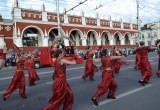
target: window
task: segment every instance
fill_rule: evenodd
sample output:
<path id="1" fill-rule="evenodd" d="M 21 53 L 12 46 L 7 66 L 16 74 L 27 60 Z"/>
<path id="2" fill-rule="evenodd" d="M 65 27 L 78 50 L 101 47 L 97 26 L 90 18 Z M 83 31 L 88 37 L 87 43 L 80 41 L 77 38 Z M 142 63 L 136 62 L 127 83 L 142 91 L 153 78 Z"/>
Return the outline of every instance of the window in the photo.
<path id="1" fill-rule="evenodd" d="M 148 38 L 152 37 L 151 36 L 150 32 L 149 34 L 148 32 Z"/>
<path id="2" fill-rule="evenodd" d="M 154 36 L 152 37 L 156 38 L 157 36 L 157 32 L 154 32 Z"/>

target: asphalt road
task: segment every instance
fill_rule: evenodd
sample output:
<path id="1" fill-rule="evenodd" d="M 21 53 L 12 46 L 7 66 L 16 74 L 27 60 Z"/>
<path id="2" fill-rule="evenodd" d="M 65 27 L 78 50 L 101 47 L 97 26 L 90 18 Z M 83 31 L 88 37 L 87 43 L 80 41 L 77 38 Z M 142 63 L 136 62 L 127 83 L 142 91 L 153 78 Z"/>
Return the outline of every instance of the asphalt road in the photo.
<path id="1" fill-rule="evenodd" d="M 135 60 L 135 56 L 128 56 L 128 57 L 121 60 L 126 61 L 130 61 L 131 63 L 130 65 L 126 66 L 122 66 L 119 74 L 115 74 L 115 78 L 116 78 L 118 84 L 118 88 L 116 92 L 116 95 L 117 99 L 115 100 L 107 99 L 107 94 L 105 94 L 99 101 L 98 99 L 99 105 L 100 106 L 96 107 L 95 107 L 91 101 L 91 97 L 94 95 L 97 90 L 97 86 L 101 81 L 101 70 L 98 71 L 100 72 L 95 73 L 95 81 L 91 81 L 87 78 L 86 81 L 82 80 L 81 77 L 83 75 L 84 71 L 84 63 L 79 65 L 69 65 L 67 68 L 67 79 L 70 86 L 73 91 L 74 95 L 74 102 L 73 109 L 71 110 L 159 110 L 160 106 L 159 101 L 160 103 L 160 78 L 159 78 L 155 75 L 152 77 L 150 83 L 144 87 L 141 86 L 138 82 L 138 81 L 141 77 L 140 71 L 134 69 Z M 26 99 L 22 99 L 19 95 L 18 91 L 14 92 L 11 96 L 7 101 L 3 101 L 2 96 L 5 91 L 10 83 L 11 80 L 15 70 L 16 69 L 0 70 L 0 110 L 39 110 L 45 106 L 47 105 L 49 99 L 52 95 L 52 77 L 51 77 L 54 69 L 51 67 L 45 67 L 47 68 L 43 68 L 37 69 L 37 71 L 41 79 L 41 80 L 36 83 L 36 86 L 29 87 L 28 84 L 28 75 L 27 70 L 25 70 L 26 80 L 26 93 L 28 98 Z M 154 73 L 157 71 L 158 63 L 158 57 L 157 53 L 149 53 L 149 60 L 152 66 Z M 100 66 L 100 63 L 96 63 L 96 65 Z"/>

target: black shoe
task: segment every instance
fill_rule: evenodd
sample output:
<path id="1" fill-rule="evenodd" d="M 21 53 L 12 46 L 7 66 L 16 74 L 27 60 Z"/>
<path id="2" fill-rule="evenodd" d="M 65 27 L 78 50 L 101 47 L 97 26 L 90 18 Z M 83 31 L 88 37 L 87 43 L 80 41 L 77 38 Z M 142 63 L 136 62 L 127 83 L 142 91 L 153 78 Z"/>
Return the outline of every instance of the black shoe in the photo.
<path id="1" fill-rule="evenodd" d="M 157 77 L 160 78 L 160 74 L 156 73 Z"/>
<path id="2" fill-rule="evenodd" d="M 91 78 L 90 79 L 91 81 L 95 81 L 95 79 Z"/>
<path id="3" fill-rule="evenodd" d="M 108 96 L 106 97 L 109 99 L 116 99 L 116 97 L 112 96 L 114 97 Z"/>
<path id="4" fill-rule="evenodd" d="M 82 77 L 83 80 L 85 81 L 86 78 Z"/>
<path id="5" fill-rule="evenodd" d="M 22 98 L 26 99 L 28 97 L 25 95 L 20 97 L 22 97 Z"/>
<path id="6" fill-rule="evenodd" d="M 149 82 L 144 80 L 144 83 L 148 84 Z"/>
<path id="7" fill-rule="evenodd" d="M 4 98 L 3 96 L 3 100 L 6 101 L 7 99 L 8 98 Z"/>
<path id="8" fill-rule="evenodd" d="M 96 107 L 97 105 L 98 107 L 98 104 L 97 99 L 95 99 L 92 97 L 91 99 Z"/>
<path id="9" fill-rule="evenodd" d="M 137 67 L 135 65 L 134 69 L 137 70 Z"/>
<path id="10" fill-rule="evenodd" d="M 143 86 L 145 86 L 145 85 L 144 81 L 139 80 L 138 82 Z"/>

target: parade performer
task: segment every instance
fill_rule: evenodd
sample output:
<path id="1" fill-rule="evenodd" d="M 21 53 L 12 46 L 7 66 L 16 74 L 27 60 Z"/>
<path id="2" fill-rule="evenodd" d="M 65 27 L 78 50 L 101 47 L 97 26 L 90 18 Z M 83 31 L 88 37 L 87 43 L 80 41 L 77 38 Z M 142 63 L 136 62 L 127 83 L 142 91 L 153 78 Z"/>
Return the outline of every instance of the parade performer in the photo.
<path id="1" fill-rule="evenodd" d="M 15 72 L 11 82 L 8 88 L 4 94 L 3 95 L 3 99 L 6 100 L 11 94 L 13 92 L 17 89 L 19 89 L 19 93 L 22 98 L 27 98 L 26 94 L 25 93 L 25 76 L 23 71 L 24 69 L 24 62 L 25 58 L 23 54 L 19 55 L 21 54 L 18 54 L 16 62 L 17 64 L 17 68 Z"/>
<path id="2" fill-rule="evenodd" d="M 54 77 L 55 79 L 53 83 L 53 96 L 50 98 L 49 103 L 47 106 L 42 109 L 43 110 L 59 110 L 60 107 L 63 102 L 63 110 L 71 110 L 73 103 L 73 93 L 69 86 L 68 82 L 67 84 L 66 75 L 66 65 L 69 64 L 76 64 L 76 61 L 75 60 L 71 61 L 69 61 L 65 59 L 64 60 L 64 56 L 62 50 L 57 50 L 55 54 L 56 59 L 55 64 L 55 70 L 54 75 L 55 73 Z"/>
<path id="3" fill-rule="evenodd" d="M 139 52 L 137 48 L 140 47 L 138 42 L 137 44 L 136 42 L 136 51 L 135 64 L 135 69 L 138 69 L 136 70 L 140 69 L 140 65 L 141 59 Z"/>
<path id="4" fill-rule="evenodd" d="M 123 57 L 124 56 L 109 56 L 107 50 L 105 49 L 101 52 L 103 53 L 103 57 L 100 59 L 94 60 L 94 62 L 101 61 L 101 62 L 103 65 L 104 71 L 103 69 L 102 76 L 102 82 L 99 84 L 98 89 L 95 95 L 91 99 L 96 106 L 98 106 L 98 102 L 97 99 L 98 99 L 102 96 L 108 91 L 109 91 L 108 94 L 107 98 L 112 99 L 116 99 L 115 94 L 115 92 L 117 88 L 117 84 L 114 78 L 113 72 L 112 69 L 112 60 L 119 59 Z"/>
<path id="5" fill-rule="evenodd" d="M 120 61 L 120 59 L 114 59 L 116 60 L 112 60 L 113 70 L 115 73 L 119 73 L 121 64 Z M 113 47 L 113 51 L 112 55 L 115 56 L 121 56 L 121 55 L 117 49 L 117 47 L 115 46 Z"/>
<path id="6" fill-rule="evenodd" d="M 158 78 L 160 78 L 160 39 L 158 40 L 157 40 L 156 44 L 158 51 L 157 52 L 159 56 L 158 65 L 158 69 L 156 73 Z"/>
<path id="7" fill-rule="evenodd" d="M 35 69 L 34 62 L 34 56 L 32 55 L 28 57 L 27 62 L 29 63 L 28 67 L 28 71 L 29 77 L 28 75 L 29 81 L 29 86 L 31 86 L 35 85 L 35 81 L 41 80 L 40 79 Z"/>
<path id="8" fill-rule="evenodd" d="M 83 76 L 81 77 L 85 80 L 88 76 L 90 80 L 93 81 L 94 79 L 93 80 L 94 75 L 95 74 L 93 73 L 98 71 L 98 69 L 93 63 L 93 59 L 92 61 L 93 57 L 93 53 L 94 53 L 91 46 L 87 46 L 89 47 L 86 49 L 89 49 L 85 52 L 86 58 L 85 71 L 85 72 Z"/>
<path id="9" fill-rule="evenodd" d="M 144 42 L 142 41 L 141 40 L 140 45 L 142 47 L 137 48 L 137 49 L 139 52 L 141 59 L 141 64 L 140 62 L 141 68 L 140 68 L 142 76 L 141 80 L 139 80 L 139 83 L 144 86 L 145 86 L 145 83 L 149 83 L 150 78 L 153 74 L 153 73 L 150 63 L 148 59 L 148 51 L 150 51 L 150 47 L 148 46 L 144 46 Z"/>
<path id="10" fill-rule="evenodd" d="M 2 50 L 1 48 L 0 51 L 0 69 L 3 68 L 4 64 L 5 66 L 6 55 L 7 49 L 5 45 Z"/>

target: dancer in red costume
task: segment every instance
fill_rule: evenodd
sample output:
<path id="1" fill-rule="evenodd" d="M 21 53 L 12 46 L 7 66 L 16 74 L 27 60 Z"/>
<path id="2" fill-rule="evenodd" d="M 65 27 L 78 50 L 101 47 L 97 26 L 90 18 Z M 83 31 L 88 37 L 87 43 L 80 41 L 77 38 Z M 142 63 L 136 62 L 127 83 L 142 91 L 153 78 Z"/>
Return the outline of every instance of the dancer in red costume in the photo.
<path id="1" fill-rule="evenodd" d="M 120 61 L 120 59 L 114 59 L 116 60 L 112 60 L 113 70 L 115 73 L 119 73 L 121 64 Z M 113 50 L 112 56 L 121 56 L 121 55 L 117 49 L 116 45 L 115 47 L 114 45 Z"/>
<path id="2" fill-rule="evenodd" d="M 142 47 L 137 48 L 137 49 L 139 52 L 141 59 L 141 64 L 140 62 L 141 68 L 140 68 L 142 76 L 141 80 L 139 80 L 139 83 L 143 85 L 144 87 L 146 83 L 149 83 L 150 78 L 153 74 L 153 73 L 150 63 L 148 59 L 148 51 L 150 51 L 150 47 L 148 46 L 144 46 L 144 42 L 142 41 L 141 40 L 140 45 Z"/>
<path id="3" fill-rule="evenodd" d="M 28 76 L 29 80 L 29 86 L 31 86 L 35 85 L 35 81 L 41 80 L 40 79 L 35 69 L 34 62 L 34 58 L 33 60 L 34 56 L 32 55 L 30 56 L 29 56 L 27 60 L 29 64 L 28 69 L 29 78 Z"/>
<path id="4" fill-rule="evenodd" d="M 94 79 L 93 80 L 94 75 L 95 74 L 93 73 L 98 71 L 98 69 L 93 63 L 93 59 L 92 61 L 93 57 L 93 53 L 95 52 L 92 51 L 92 47 L 90 46 L 89 45 L 87 49 L 88 49 L 86 52 L 86 60 L 87 58 L 85 66 L 85 72 L 83 76 L 81 77 L 85 80 L 88 76 L 92 82 Z"/>
<path id="5" fill-rule="evenodd" d="M 25 76 L 23 71 L 24 69 L 24 59 L 25 59 L 24 55 L 18 55 L 16 62 L 17 62 L 17 67 L 16 72 L 15 72 L 13 77 L 11 83 L 6 91 L 3 95 L 3 99 L 6 100 L 11 94 L 13 92 L 17 89 L 19 89 L 19 93 L 22 98 L 27 98 L 27 97 L 25 93 Z"/>
<path id="6" fill-rule="evenodd" d="M 98 89 L 96 93 L 92 99 L 91 99 L 96 106 L 98 106 L 98 102 L 97 99 L 98 99 L 102 96 L 107 92 L 107 90 L 109 91 L 108 94 L 107 98 L 114 99 L 116 99 L 115 94 L 115 92 L 117 88 L 117 84 L 114 78 L 112 68 L 112 60 L 119 59 L 123 57 L 124 56 L 109 56 L 107 51 L 105 48 L 102 52 L 104 56 L 100 59 L 94 60 L 95 62 L 100 61 L 101 61 L 101 62 L 103 65 L 104 69 L 102 73 L 102 82 L 99 84 Z"/>
<path id="7" fill-rule="evenodd" d="M 0 69 L 3 68 L 4 64 L 5 66 L 6 55 L 7 49 L 5 45 L 3 49 L 0 49 Z"/>
<path id="8" fill-rule="evenodd" d="M 76 64 L 76 61 L 75 60 L 71 61 L 69 61 L 65 59 L 64 60 L 64 56 L 61 50 L 57 50 L 55 54 L 56 59 L 55 64 L 55 70 L 54 75 L 55 73 L 54 77 L 55 79 L 53 83 L 53 96 L 50 98 L 49 103 L 46 107 L 41 110 L 59 110 L 60 107 L 63 102 L 63 110 L 70 110 L 72 109 L 73 101 L 73 94 L 71 89 L 70 88 L 68 82 L 67 84 L 66 75 L 66 64 Z"/>
<path id="9" fill-rule="evenodd" d="M 157 40 L 156 44 L 158 51 L 157 52 L 159 56 L 158 65 L 158 69 L 156 73 L 158 78 L 160 78 L 160 39 L 158 40 Z"/>
<path id="10" fill-rule="evenodd" d="M 136 54 L 135 65 L 135 69 L 138 69 L 136 70 L 140 69 L 140 65 L 141 59 L 139 52 L 137 48 L 141 47 L 139 45 L 139 43 L 136 43 Z"/>

